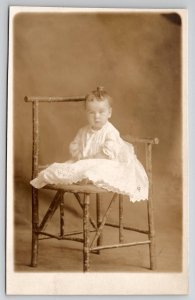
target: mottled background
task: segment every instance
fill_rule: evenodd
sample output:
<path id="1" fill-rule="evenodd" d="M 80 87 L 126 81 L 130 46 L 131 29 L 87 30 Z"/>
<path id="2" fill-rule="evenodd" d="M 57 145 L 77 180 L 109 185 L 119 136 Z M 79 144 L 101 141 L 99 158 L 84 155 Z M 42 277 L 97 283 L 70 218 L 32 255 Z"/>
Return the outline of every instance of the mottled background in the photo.
<path id="1" fill-rule="evenodd" d="M 123 135 L 128 133 L 133 136 L 146 137 L 159 137 L 160 144 L 154 147 L 153 160 L 155 214 L 157 238 L 157 271 L 181 271 L 182 255 L 182 116 L 181 89 L 181 18 L 175 14 L 143 13 L 20 13 L 15 17 L 14 24 L 14 149 L 15 187 L 15 254 L 17 270 L 33 271 L 28 265 L 30 261 L 31 203 L 31 189 L 29 183 L 31 176 L 32 132 L 32 104 L 24 102 L 24 96 L 82 96 L 102 84 L 114 100 L 112 122 Z M 41 136 L 40 163 L 47 164 L 55 161 L 62 162 L 68 160 L 68 145 L 79 128 L 85 124 L 84 104 L 41 104 Z M 37 270 L 49 271 L 54 270 L 82 270 L 82 252 L 80 246 L 66 242 L 45 241 L 40 248 L 40 265 Z M 108 250 L 102 253 L 101 257 L 94 257 L 93 271 L 144 271 L 148 263 L 148 258 L 144 249 L 133 247 L 133 249 Z M 132 204 L 126 201 L 126 221 L 141 225 L 145 224 L 145 202 Z M 80 211 L 73 200 L 66 202 L 68 228 L 76 224 Z M 43 193 L 43 206 L 48 204 L 47 193 Z M 114 210 L 112 218 L 116 218 L 117 214 Z M 115 236 L 111 230 L 108 237 Z M 51 257 L 46 259 L 45 249 L 47 254 Z"/>

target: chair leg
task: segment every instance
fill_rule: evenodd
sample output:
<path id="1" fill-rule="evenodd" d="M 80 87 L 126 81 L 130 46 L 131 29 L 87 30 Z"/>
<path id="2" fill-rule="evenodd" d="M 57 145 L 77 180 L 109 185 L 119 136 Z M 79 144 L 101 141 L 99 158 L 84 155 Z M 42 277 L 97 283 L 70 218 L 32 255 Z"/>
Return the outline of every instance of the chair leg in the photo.
<path id="1" fill-rule="evenodd" d="M 149 199 L 147 204 L 148 208 L 148 212 L 149 230 L 149 238 L 151 242 L 149 245 L 150 264 L 150 268 L 151 270 L 155 270 L 156 268 L 156 258 L 155 235 L 154 224 L 154 220 L 153 211 L 151 206 L 150 199 Z"/>
<path id="2" fill-rule="evenodd" d="M 119 243 L 123 243 L 124 242 L 123 227 L 123 195 L 119 194 Z"/>
<path id="3" fill-rule="evenodd" d="M 32 237 L 32 244 L 31 259 L 31 265 L 32 267 L 36 267 L 37 266 L 38 256 L 38 235 L 34 230 L 33 228 Z"/>
<path id="4" fill-rule="evenodd" d="M 151 270 L 155 270 L 156 268 L 156 262 L 155 253 L 155 249 L 154 238 L 151 238 L 150 236 L 151 244 L 149 245 L 150 253 L 150 268 Z"/>
<path id="5" fill-rule="evenodd" d="M 84 240 L 83 249 L 83 271 L 85 272 L 89 271 L 89 232 L 90 234 L 89 227 L 89 210 L 90 198 L 89 194 L 84 194 L 83 214 L 83 236 Z"/>
<path id="6" fill-rule="evenodd" d="M 96 204 L 97 220 L 97 228 L 99 228 L 99 225 L 100 227 L 102 221 L 101 212 L 101 201 L 100 194 L 96 194 Z M 103 242 L 103 235 L 102 232 L 97 240 L 97 246 L 101 246 Z M 100 254 L 100 250 L 99 251 L 98 249 L 97 254 Z"/>
<path id="7" fill-rule="evenodd" d="M 64 193 L 61 193 L 60 208 L 60 236 L 63 237 L 64 235 Z"/>
<path id="8" fill-rule="evenodd" d="M 154 215 L 153 198 L 153 194 L 152 190 L 153 186 L 152 173 L 152 144 L 147 144 L 146 147 L 146 165 L 148 173 L 149 183 L 149 195 L 147 203 L 148 217 L 149 234 L 149 238 L 151 243 L 149 244 L 150 260 L 150 269 L 155 271 L 156 267 L 155 240 L 155 236 L 154 219 Z"/>
<path id="9" fill-rule="evenodd" d="M 37 232 L 39 219 L 38 221 L 38 190 L 34 188 L 32 188 L 32 241 L 31 258 L 31 265 L 32 267 L 36 267 L 38 262 L 38 234 Z"/>

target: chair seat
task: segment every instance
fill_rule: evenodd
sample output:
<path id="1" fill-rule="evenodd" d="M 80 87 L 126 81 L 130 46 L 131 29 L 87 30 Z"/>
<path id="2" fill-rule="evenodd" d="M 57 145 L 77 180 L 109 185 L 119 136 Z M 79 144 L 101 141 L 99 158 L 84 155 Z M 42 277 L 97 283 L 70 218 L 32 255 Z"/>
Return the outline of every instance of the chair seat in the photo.
<path id="1" fill-rule="evenodd" d="M 91 194 L 104 193 L 108 193 L 109 191 L 105 189 L 101 188 L 98 187 L 92 184 L 80 184 L 62 185 L 52 185 L 50 184 L 43 187 L 44 189 L 57 190 L 61 190 L 66 192 L 75 193 L 86 193 Z"/>

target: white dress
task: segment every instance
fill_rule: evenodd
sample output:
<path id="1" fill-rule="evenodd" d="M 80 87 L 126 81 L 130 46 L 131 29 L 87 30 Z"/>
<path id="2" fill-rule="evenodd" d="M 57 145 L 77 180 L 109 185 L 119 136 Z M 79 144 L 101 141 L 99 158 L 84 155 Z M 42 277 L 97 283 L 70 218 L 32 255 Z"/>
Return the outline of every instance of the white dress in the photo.
<path id="1" fill-rule="evenodd" d="M 135 155 L 133 146 L 122 139 L 117 129 L 108 121 L 100 130 L 94 130 L 88 125 L 80 129 L 69 148 L 72 158 L 73 159 L 63 163 L 54 163 L 44 170 L 39 173 L 38 177 L 32 180 L 31 183 L 35 188 L 40 188 L 48 184 L 57 184 L 58 186 L 62 185 L 77 183 L 85 179 L 92 181 L 95 186 L 103 188 L 109 191 L 118 193 L 129 196 L 130 201 L 134 202 L 148 199 L 148 178 L 142 165 Z"/>

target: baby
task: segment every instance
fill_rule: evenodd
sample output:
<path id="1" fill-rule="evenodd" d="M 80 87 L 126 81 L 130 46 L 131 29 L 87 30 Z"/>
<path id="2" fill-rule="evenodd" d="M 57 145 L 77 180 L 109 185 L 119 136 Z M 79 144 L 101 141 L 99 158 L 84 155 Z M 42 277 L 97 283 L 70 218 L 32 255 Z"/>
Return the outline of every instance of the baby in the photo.
<path id="1" fill-rule="evenodd" d="M 118 130 L 108 121 L 112 114 L 112 100 L 111 98 L 102 87 L 98 87 L 97 89 L 86 96 L 86 102 L 85 102 L 88 125 L 80 129 L 74 140 L 70 145 L 69 149 L 72 157 L 75 160 L 94 158 L 102 158 L 107 159 L 118 160 L 122 162 L 127 162 L 130 158 L 129 152 L 133 153 L 133 149 L 132 145 L 125 143 L 120 137 Z"/>
<path id="2" fill-rule="evenodd" d="M 88 124 L 80 129 L 69 147 L 71 156 L 71 160 L 64 163 L 54 163 L 46 169 L 39 173 L 38 177 L 32 180 L 31 183 L 35 188 L 40 188 L 48 184 L 56 185 L 62 189 L 64 185 L 93 183 L 95 186 L 103 188 L 109 191 L 129 196 L 130 201 L 138 201 L 148 199 L 148 179 L 145 170 L 135 155 L 133 146 L 122 139 L 118 131 L 109 121 L 112 114 L 112 99 L 102 87 L 98 87 L 97 89 L 86 96 L 85 107 Z"/>

